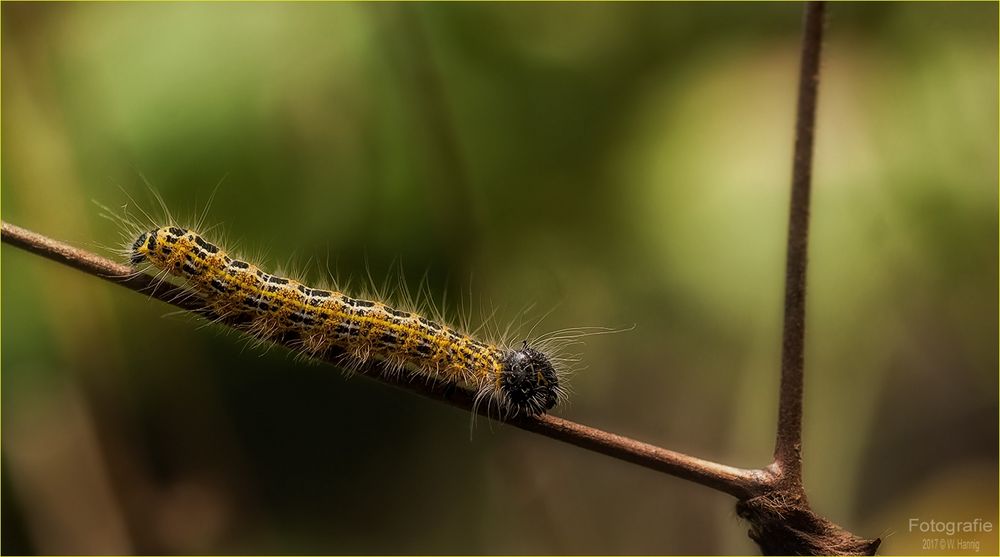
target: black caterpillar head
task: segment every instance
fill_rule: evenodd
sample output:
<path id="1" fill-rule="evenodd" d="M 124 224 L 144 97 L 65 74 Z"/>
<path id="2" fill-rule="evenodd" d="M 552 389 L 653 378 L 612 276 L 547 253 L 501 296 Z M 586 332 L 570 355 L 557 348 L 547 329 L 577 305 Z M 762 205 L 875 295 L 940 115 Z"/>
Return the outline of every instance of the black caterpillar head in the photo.
<path id="1" fill-rule="evenodd" d="M 521 349 L 508 351 L 503 360 L 503 369 L 501 374 L 500 389 L 503 399 L 516 414 L 537 415 L 549 410 L 557 403 L 559 391 L 558 376 L 548 358 L 539 351 L 529 347 L 525 344 Z"/>

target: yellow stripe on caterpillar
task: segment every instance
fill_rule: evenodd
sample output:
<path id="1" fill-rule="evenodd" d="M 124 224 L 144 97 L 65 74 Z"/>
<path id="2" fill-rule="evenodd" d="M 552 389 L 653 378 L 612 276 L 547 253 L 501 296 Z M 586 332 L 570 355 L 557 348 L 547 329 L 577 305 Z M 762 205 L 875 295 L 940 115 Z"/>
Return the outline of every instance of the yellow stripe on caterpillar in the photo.
<path id="1" fill-rule="evenodd" d="M 148 263 L 162 271 L 181 278 L 206 301 L 209 309 L 218 315 L 245 323 L 244 329 L 258 338 L 298 339 L 306 355 L 316 356 L 334 348 L 342 349 L 352 360 L 347 364 L 360 365 L 371 356 L 420 374 L 470 386 L 477 391 L 477 401 L 491 400 L 506 414 L 539 415 L 555 406 L 562 394 L 557 373 L 547 355 L 525 343 L 516 350 L 484 342 L 415 313 L 395 309 L 380 302 L 352 298 L 341 292 L 312 288 L 294 280 L 265 273 L 255 265 L 229 256 L 222 248 L 206 240 L 194 231 L 175 226 L 163 226 L 141 233 L 132 244 L 129 256 L 133 266 Z"/>

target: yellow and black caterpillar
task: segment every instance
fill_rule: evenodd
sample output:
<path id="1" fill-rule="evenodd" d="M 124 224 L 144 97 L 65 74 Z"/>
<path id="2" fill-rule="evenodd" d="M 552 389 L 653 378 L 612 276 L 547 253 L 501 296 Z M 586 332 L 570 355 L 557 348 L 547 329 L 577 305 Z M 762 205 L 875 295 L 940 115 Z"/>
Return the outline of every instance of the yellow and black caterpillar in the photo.
<path id="1" fill-rule="evenodd" d="M 196 232 L 175 226 L 163 226 L 139 234 L 132 244 L 129 255 L 132 265 L 150 264 L 161 271 L 181 278 L 204 299 L 213 313 L 244 323 L 243 329 L 259 338 L 293 337 L 298 339 L 305 354 L 315 356 L 334 348 L 342 349 L 352 363 L 359 365 L 373 357 L 388 363 L 391 367 L 470 386 L 477 392 L 477 403 L 485 400 L 494 404 L 506 415 L 537 415 L 545 412 L 558 403 L 563 393 L 557 372 L 548 356 L 524 342 L 520 347 L 512 348 L 484 342 L 415 313 L 395 309 L 380 302 L 352 298 L 341 292 L 312 288 L 295 280 L 267 274 L 253 264 L 231 257 L 220 247 L 206 240 Z"/>

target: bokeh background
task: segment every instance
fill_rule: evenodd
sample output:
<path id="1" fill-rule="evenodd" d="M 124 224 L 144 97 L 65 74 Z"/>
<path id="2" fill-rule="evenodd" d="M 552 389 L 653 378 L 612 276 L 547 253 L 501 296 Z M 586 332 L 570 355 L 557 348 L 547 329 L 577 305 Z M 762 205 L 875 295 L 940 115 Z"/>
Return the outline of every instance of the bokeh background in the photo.
<path id="1" fill-rule="evenodd" d="M 776 412 L 785 234 L 801 12 L 800 4 L 2 4 L 2 217 L 8 221 L 106 255 L 121 240 L 91 200 L 120 208 L 130 197 L 154 209 L 146 179 L 180 216 L 200 213 L 216 183 L 223 182 L 207 216 L 218 232 L 272 266 L 295 266 L 317 281 L 331 268 L 341 278 L 386 277 L 399 260 L 413 285 L 425 271 L 435 298 L 450 308 L 496 306 L 495 324 L 520 321 L 526 305 L 551 329 L 580 325 L 635 326 L 630 332 L 588 339 L 571 400 L 557 414 L 678 450 L 748 468 L 769 462 Z M 264 350 L 145 297 L 4 245 L 2 249 L 2 549 L 4 553 L 754 553 L 728 495 L 483 420 L 471 433 L 467 413 L 319 365 L 302 364 L 280 349 Z M 921 552 L 922 534 L 908 532 L 908 518 L 997 521 L 998 465 L 998 15 L 995 3 L 832 4 L 821 85 L 809 282 L 805 461 L 806 487 L 817 510 L 861 535 L 883 537 L 885 554 Z M 982 553 L 997 553 L 996 535 L 978 535 Z"/>

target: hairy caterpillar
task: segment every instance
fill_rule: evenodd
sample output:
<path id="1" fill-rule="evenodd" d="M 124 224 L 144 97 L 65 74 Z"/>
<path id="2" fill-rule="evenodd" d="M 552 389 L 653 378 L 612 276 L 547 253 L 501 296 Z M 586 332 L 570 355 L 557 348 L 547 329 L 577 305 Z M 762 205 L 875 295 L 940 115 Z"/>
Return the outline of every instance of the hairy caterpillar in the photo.
<path id="1" fill-rule="evenodd" d="M 382 302 L 353 298 L 340 291 L 312 288 L 296 280 L 266 273 L 256 265 L 234 257 L 193 230 L 169 224 L 135 232 L 127 256 L 135 269 L 147 263 L 165 275 L 180 277 L 193 292 L 202 298 L 213 313 L 241 321 L 245 331 L 258 338 L 296 337 L 305 355 L 319 355 L 334 347 L 345 352 L 348 366 L 358 365 L 372 358 L 386 362 L 391 370 L 403 370 L 472 387 L 476 393 L 476 404 L 486 401 L 506 415 L 537 415 L 552 409 L 566 394 L 556 367 L 568 359 L 546 354 L 551 345 L 581 336 L 566 331 L 541 338 L 534 347 L 525 340 L 518 346 L 487 342 L 414 312 L 398 310 Z"/>

